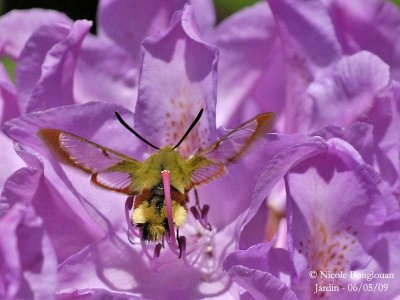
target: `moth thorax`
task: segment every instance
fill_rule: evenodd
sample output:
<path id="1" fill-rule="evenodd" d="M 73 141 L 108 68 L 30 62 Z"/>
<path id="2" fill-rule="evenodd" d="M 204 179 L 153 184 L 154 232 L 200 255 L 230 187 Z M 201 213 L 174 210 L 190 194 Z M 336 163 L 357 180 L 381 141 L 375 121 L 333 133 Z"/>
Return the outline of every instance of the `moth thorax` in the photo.
<path id="1" fill-rule="evenodd" d="M 139 206 L 134 209 L 132 216 L 132 223 L 134 224 L 142 230 L 143 238 L 146 240 L 150 240 L 157 241 L 161 239 L 163 235 L 169 232 L 168 222 L 166 209 L 164 201 L 162 198 L 154 197 L 148 201 L 143 201 Z M 185 224 L 187 217 L 187 212 L 186 208 L 175 201 L 172 201 L 172 212 L 174 225 L 179 228 Z"/>

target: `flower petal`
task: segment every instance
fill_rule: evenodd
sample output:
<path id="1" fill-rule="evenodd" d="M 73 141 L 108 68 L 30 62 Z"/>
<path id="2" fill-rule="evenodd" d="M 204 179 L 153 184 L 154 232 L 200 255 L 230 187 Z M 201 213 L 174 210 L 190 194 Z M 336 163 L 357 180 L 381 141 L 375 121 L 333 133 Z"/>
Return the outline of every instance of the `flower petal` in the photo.
<path id="1" fill-rule="evenodd" d="M 0 65 L 0 126 L 2 127 L 3 124 L 10 119 L 19 115 L 19 110 L 17 106 L 15 94 L 15 89 L 8 77 L 2 65 Z M 4 133 L 0 130 L 0 143 L 2 148 L 0 154 L 0 161 L 2 162 L 2 166 L 0 169 L 0 190 L 2 190 L 5 181 L 8 176 L 14 171 L 18 169 L 23 166 L 23 162 L 14 151 L 12 141 L 4 135 Z"/>
<path id="2" fill-rule="evenodd" d="M 15 171 L 20 168 L 24 166 L 23 162 L 20 158 L 15 152 L 13 146 L 13 142 L 6 136 L 0 131 L 0 143 L 2 148 L 0 154 L 0 161 L 3 161 L 2 166 L 0 169 L 0 191 L 1 191 L 7 178 Z"/>
<path id="3" fill-rule="evenodd" d="M 270 208 L 266 205 L 262 205 L 255 215 L 248 224 L 244 227 L 240 233 L 240 245 L 241 249 L 246 249 L 250 247 L 259 243 L 265 242 L 269 236 L 268 237 L 269 232 L 267 232 L 267 226 L 270 216 Z"/>
<path id="4" fill-rule="evenodd" d="M 285 74 L 284 69 L 281 44 L 277 32 L 277 27 L 269 7 L 264 1 L 255 5 L 241 10 L 222 22 L 209 37 L 210 43 L 217 46 L 219 50 L 218 81 L 217 125 L 231 126 L 245 121 L 255 115 L 268 111 L 279 112 L 282 108 L 284 93 L 283 87 Z"/>
<path id="5" fill-rule="evenodd" d="M 400 147 L 400 84 L 395 82 L 382 94 L 378 95 L 368 113 L 360 118 L 361 121 L 373 125 L 373 139 L 372 143 L 373 150 L 369 149 L 359 149 L 360 152 L 368 163 L 376 168 L 384 179 L 391 185 L 400 190 L 400 158 L 398 154 Z"/>
<path id="6" fill-rule="evenodd" d="M 216 14 L 214 4 L 212 0 L 196 1 L 198 0 L 190 0 L 189 2 L 191 6 L 193 6 L 196 22 L 198 24 L 199 30 L 203 38 L 204 37 L 214 28 L 216 21 Z"/>
<path id="7" fill-rule="evenodd" d="M 195 268 L 188 268 L 178 259 L 164 268 L 160 269 L 158 273 L 152 271 L 146 262 L 138 244 L 134 245 L 127 243 L 125 233 L 119 237 L 115 236 L 110 236 L 103 240 L 84 249 L 79 253 L 71 257 L 60 266 L 59 271 L 59 284 L 61 293 L 71 290 L 71 286 L 75 289 L 104 289 L 122 293 L 128 293 L 145 298 L 172 298 L 176 299 L 180 298 L 187 299 L 200 298 L 207 297 L 207 288 L 202 288 L 201 285 L 212 285 L 212 282 L 204 282 L 204 278 L 201 272 Z"/>
<path id="8" fill-rule="evenodd" d="M 27 167 L 20 169 L 7 179 L 2 194 L 2 201 L 4 206 L 12 207 L 17 204 L 32 205 L 37 213 L 43 221 L 44 227 L 48 233 L 51 241 L 54 246 L 59 261 L 63 261 L 67 257 L 83 248 L 88 244 L 101 237 L 102 233 L 96 225 L 88 219 L 88 216 L 81 212 L 77 213 L 65 200 L 68 199 L 68 194 L 64 188 L 60 185 L 56 186 L 43 176 L 43 167 L 37 158 L 34 162 L 31 155 L 31 160 L 35 165 L 39 164 L 41 168 L 31 167 Z"/>
<path id="9" fill-rule="evenodd" d="M 56 287 L 57 260 L 54 251 L 47 234 L 42 219 L 35 214 L 32 206 L 18 203 L 9 208 L 6 212 L 0 219 L 0 268 L 1 272 L 0 279 L 0 296 L 5 299 L 44 299 L 51 298 L 54 294 Z"/>
<path id="10" fill-rule="evenodd" d="M 318 138 L 310 138 L 309 136 L 298 134 L 291 135 L 269 134 L 265 137 L 261 138 L 251 148 L 248 152 L 243 155 L 236 164 L 229 165 L 228 171 L 227 175 L 198 189 L 199 198 L 201 203 L 206 203 L 210 206 L 209 217 L 210 225 L 221 228 L 234 221 L 244 211 L 248 209 L 252 200 L 251 196 L 254 190 L 258 178 L 262 175 L 269 163 L 275 159 L 274 157 L 296 145 L 310 143 L 321 140 Z M 217 207 L 224 207 L 224 215 L 219 211 Z"/>
<path id="11" fill-rule="evenodd" d="M 72 22 L 65 14 L 56 11 L 41 9 L 32 9 L 28 10 L 15 10 L 6 14 L 0 18 L 0 47 L 4 52 L 4 54 L 14 59 L 18 58 L 24 46 L 28 39 L 35 30 L 44 25 L 56 24 L 60 23 L 71 26 Z"/>
<path id="12" fill-rule="evenodd" d="M 400 190 L 400 173 L 399 166 L 400 166 L 398 153 L 400 148 L 400 135 L 399 131 L 400 117 L 400 109 L 398 104 L 400 100 L 400 85 L 396 82 L 392 82 L 387 89 L 375 97 L 367 112 L 357 117 L 358 121 L 345 128 L 334 126 L 329 126 L 317 132 L 316 134 L 325 138 L 338 137 L 347 141 L 354 146 L 361 155 L 364 161 L 373 167 L 377 173 L 379 173 L 378 177 L 384 179 L 391 189 L 396 192 Z"/>
<path id="13" fill-rule="evenodd" d="M 300 1 L 290 0 L 268 0 L 274 15 L 280 24 L 282 32 L 282 38 L 284 43 L 297 43 L 312 62 L 314 64 L 320 66 L 326 66 L 336 59 L 341 56 L 341 47 L 337 40 L 335 33 L 334 28 L 327 10 L 321 2 L 316 0 L 308 1 L 304 0 Z"/>
<path id="14" fill-rule="evenodd" d="M 213 141 L 216 136 L 215 123 L 215 96 L 217 57 L 217 50 L 201 41 L 196 33 L 197 30 L 191 6 L 185 6 L 184 11 L 176 13 L 169 29 L 165 33 L 154 36 L 145 40 L 143 58 L 139 86 L 139 96 L 135 113 L 136 129 L 152 143 L 158 146 L 175 145 L 183 135 L 197 115 L 201 108 L 205 108 L 205 114 L 179 149 L 181 153 L 189 155 L 199 148 L 204 148 Z"/>
<path id="15" fill-rule="evenodd" d="M 400 261 L 395 249 L 400 248 L 400 216 L 397 212 L 397 215 L 394 215 L 386 220 L 386 221 L 376 232 L 380 237 L 379 243 L 377 243 L 372 253 L 372 254 L 375 259 L 369 266 L 369 270 L 386 274 L 393 274 L 394 278 L 389 279 L 385 278 L 375 278 L 370 282 L 374 284 L 379 283 L 390 285 L 392 288 L 387 290 L 387 292 L 383 294 L 386 299 L 398 296 L 400 292 L 400 287 L 393 284 L 400 275 Z"/>
<path id="16" fill-rule="evenodd" d="M 127 299 L 136 300 L 134 299 L 140 300 L 144 298 L 135 296 L 131 293 L 117 292 L 109 291 L 105 289 L 97 288 L 85 288 L 83 289 L 77 289 L 73 291 L 57 292 L 57 299 L 63 300 L 77 299 L 81 299 L 84 297 L 103 299 L 116 299 L 120 300 Z"/>
<path id="17" fill-rule="evenodd" d="M 98 14 L 99 26 L 99 35 L 104 36 L 112 40 L 118 45 L 127 51 L 137 63 L 140 55 L 140 43 L 144 38 L 164 29 L 168 26 L 172 15 L 174 11 L 181 9 L 186 1 L 182 0 L 174 1 L 170 0 L 166 1 L 154 0 L 141 1 L 117 0 L 104 0 L 100 2 Z"/>
<path id="18" fill-rule="evenodd" d="M 19 109 L 17 105 L 15 88 L 13 84 L 8 81 L 8 77 L 2 76 L 2 66 L 0 66 L 0 125 L 3 125 L 6 121 L 19 115 Z"/>
<path id="19" fill-rule="evenodd" d="M 91 216 L 105 231 L 126 229 L 124 202 L 126 196 L 90 185 L 90 176 L 80 171 L 66 166 L 62 168 L 49 153 L 47 148 L 37 135 L 38 129 L 49 128 L 63 130 L 74 134 L 137 159 L 141 160 L 145 148 L 142 143 L 120 124 L 113 113 L 117 110 L 128 124 L 133 124 L 133 114 L 122 107 L 111 103 L 96 102 L 79 105 L 66 106 L 26 115 L 8 122 L 5 127 L 7 134 L 13 139 L 25 146 L 33 149 L 50 160 L 45 160 L 45 167 L 46 177 L 58 187 L 66 188 L 65 195 L 69 198 L 65 201 L 77 211 L 87 211 Z"/>
<path id="20" fill-rule="evenodd" d="M 342 0 L 329 1 L 328 7 L 334 21 L 335 29 L 341 38 L 341 42 L 345 49 L 351 53 L 360 49 L 368 50 L 377 55 L 392 67 L 393 74 L 396 79 L 400 79 L 400 45 L 399 41 L 396 37 L 400 31 L 400 13 L 398 8 L 394 3 L 377 0 L 367 0 L 369 1 L 360 0 L 350 1 Z"/>
<path id="21" fill-rule="evenodd" d="M 21 56 L 16 68 L 16 83 L 18 94 L 18 99 L 21 110 L 24 113 L 73 103 L 73 76 L 78 55 L 82 40 L 87 34 L 91 26 L 91 22 L 81 20 L 74 23 L 70 28 L 64 25 L 56 24 L 41 27 L 31 36 L 21 54 Z"/>
<path id="22" fill-rule="evenodd" d="M 284 176 L 292 167 L 308 157 L 326 151 L 327 147 L 326 142 L 322 139 L 318 137 L 310 137 L 297 143 L 289 144 L 288 147 L 279 152 L 268 162 L 263 174 L 259 179 L 256 185 L 248 212 L 243 226 L 246 226 L 255 215 L 266 198 L 270 193 L 272 189 Z M 241 241 L 239 241 L 239 248 L 242 249 Z"/>
<path id="23" fill-rule="evenodd" d="M 343 58 L 326 73 L 316 77 L 314 82 L 308 87 L 307 94 L 300 113 L 302 121 L 309 120 L 309 124 L 303 122 L 302 128 L 308 128 L 312 130 L 316 130 L 328 125 L 334 125 L 345 126 L 350 124 L 369 110 L 374 100 L 374 97 L 380 93 L 384 87 L 388 85 L 390 77 L 389 68 L 379 57 L 367 52 L 360 52 L 351 56 Z"/>
<path id="24" fill-rule="evenodd" d="M 46 155 L 45 147 L 37 135 L 38 129 L 49 128 L 62 130 L 90 140 L 101 145 L 123 153 L 127 155 L 132 155 L 140 160 L 139 154 L 144 149 L 136 149 L 142 144 L 135 137 L 118 122 L 114 112 L 117 110 L 129 125 L 133 126 L 133 116 L 131 112 L 120 106 L 112 103 L 96 102 L 90 103 L 73 105 L 50 109 L 45 111 L 28 114 L 12 120 L 5 124 L 4 129 L 7 135 L 14 140 L 39 152 Z"/>
<path id="25" fill-rule="evenodd" d="M 272 249 L 272 243 L 259 244 L 255 245 L 244 251 L 237 251 L 229 255 L 224 262 L 224 268 L 235 282 L 242 286 L 254 299 L 297 299 L 295 294 L 284 282 L 280 280 L 278 276 L 284 274 L 291 275 L 293 268 L 287 251 L 282 249 Z"/>
<path id="26" fill-rule="evenodd" d="M 83 42 L 79 55 L 74 78 L 74 92 L 75 102 L 80 103 L 94 101 L 104 101 L 116 103 L 124 106 L 129 109 L 133 110 L 135 106 L 137 97 L 137 87 L 138 67 L 127 53 L 108 40 L 92 36 L 87 36 Z"/>
<path id="27" fill-rule="evenodd" d="M 286 71 L 285 94 L 285 107 L 281 119 L 281 124 L 278 123 L 280 130 L 284 132 L 299 132 L 304 120 L 300 112 L 304 110 L 303 105 L 303 96 L 318 70 L 328 66 L 341 57 L 341 47 L 337 40 L 332 23 L 327 10 L 321 2 L 317 0 L 308 1 L 278 0 L 271 0 L 269 3 L 277 23 L 281 39 Z"/>
<path id="28" fill-rule="evenodd" d="M 328 151 L 309 158 L 303 161 L 291 170 L 286 180 L 288 219 L 289 250 L 292 254 L 296 270 L 299 277 L 299 285 L 295 288 L 302 297 L 312 294 L 314 285 L 319 284 L 326 285 L 333 283 L 330 279 L 325 280 L 318 276 L 316 280 L 310 279 L 309 274 L 310 270 L 329 270 L 334 273 L 362 270 L 368 265 L 372 258 L 369 253 L 377 241 L 374 226 L 378 226 L 384 222 L 386 211 L 376 183 L 369 177 L 369 173 L 361 163 L 360 155 L 348 144 L 342 140 L 332 138 L 328 143 Z M 335 284 L 348 283 L 346 279 L 341 279 Z M 303 288 L 308 285 L 309 290 Z"/>

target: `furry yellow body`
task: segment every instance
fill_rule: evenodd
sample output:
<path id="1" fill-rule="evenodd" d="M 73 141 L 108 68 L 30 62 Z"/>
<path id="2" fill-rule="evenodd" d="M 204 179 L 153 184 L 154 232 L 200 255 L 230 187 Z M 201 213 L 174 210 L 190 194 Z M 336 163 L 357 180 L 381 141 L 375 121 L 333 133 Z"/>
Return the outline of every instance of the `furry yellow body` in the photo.
<path id="1" fill-rule="evenodd" d="M 167 214 L 165 204 L 159 211 L 156 206 L 157 205 L 152 205 L 149 201 L 139 205 L 138 207 L 133 210 L 132 217 L 132 223 L 136 224 L 137 226 L 142 227 L 147 226 L 144 224 L 148 224 L 147 227 L 148 232 L 147 233 L 149 239 L 157 241 L 162 238 L 166 231 L 165 222 L 167 218 Z M 175 201 L 172 201 L 173 222 L 178 229 L 186 223 L 187 216 L 187 212 L 186 208 Z"/>

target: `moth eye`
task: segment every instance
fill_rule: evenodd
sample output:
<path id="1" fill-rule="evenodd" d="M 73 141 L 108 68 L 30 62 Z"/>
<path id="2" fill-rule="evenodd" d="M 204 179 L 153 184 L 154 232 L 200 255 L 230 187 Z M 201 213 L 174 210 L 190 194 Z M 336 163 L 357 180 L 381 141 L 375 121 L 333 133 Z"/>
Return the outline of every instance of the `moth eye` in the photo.
<path id="1" fill-rule="evenodd" d="M 162 200 L 160 200 L 156 202 L 155 206 L 158 214 L 161 214 L 161 211 L 164 205 Z"/>

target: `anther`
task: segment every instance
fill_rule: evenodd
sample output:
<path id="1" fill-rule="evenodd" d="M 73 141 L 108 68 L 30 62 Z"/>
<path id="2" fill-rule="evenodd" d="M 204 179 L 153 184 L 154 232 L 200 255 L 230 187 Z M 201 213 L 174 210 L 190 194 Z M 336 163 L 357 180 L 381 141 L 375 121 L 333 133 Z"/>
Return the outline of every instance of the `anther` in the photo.
<path id="1" fill-rule="evenodd" d="M 200 214 L 196 206 L 192 206 L 191 208 L 190 206 L 190 210 L 193 216 L 196 220 L 199 220 L 200 216 Z"/>
<path id="2" fill-rule="evenodd" d="M 133 206 L 133 204 L 134 196 L 128 196 L 125 203 L 125 207 L 129 210 L 131 210 Z"/>
<path id="3" fill-rule="evenodd" d="M 186 237 L 184 236 L 182 236 L 178 238 L 179 250 L 179 257 L 177 258 L 182 258 L 182 255 L 185 259 L 186 257 Z"/>
<path id="4" fill-rule="evenodd" d="M 161 250 L 162 246 L 162 244 L 161 243 L 157 243 L 157 244 L 154 249 L 154 258 L 158 258 L 160 255 Z"/>
<path id="5" fill-rule="evenodd" d="M 210 206 L 206 204 L 202 207 L 201 212 L 201 217 L 202 219 L 206 219 L 210 208 Z"/>
<path id="6" fill-rule="evenodd" d="M 200 225 L 205 229 L 209 230 L 210 231 L 212 230 L 211 226 L 208 221 L 207 217 L 210 207 L 208 204 L 202 206 L 204 207 L 200 207 L 200 202 L 199 195 L 197 190 L 194 190 L 195 200 L 196 205 L 190 208 L 191 212 L 195 219 L 199 221 Z"/>

